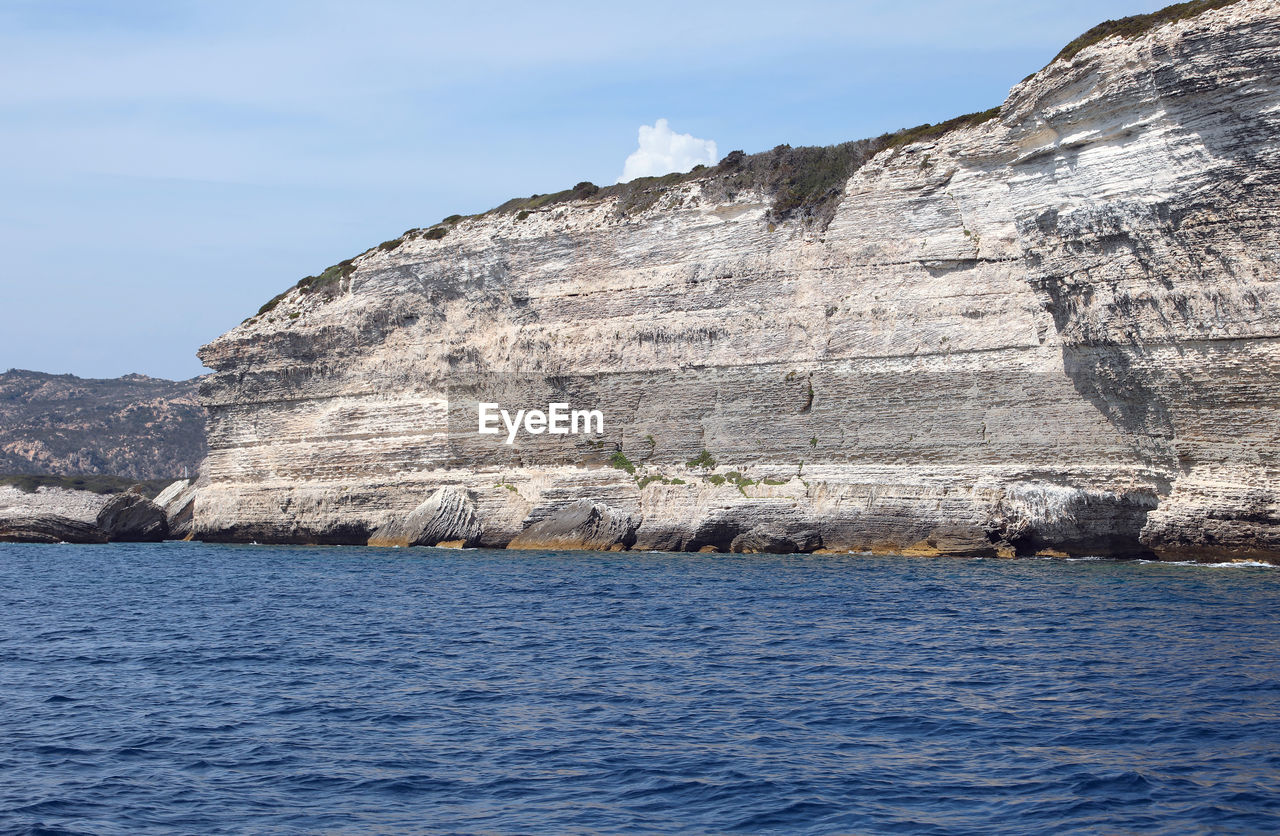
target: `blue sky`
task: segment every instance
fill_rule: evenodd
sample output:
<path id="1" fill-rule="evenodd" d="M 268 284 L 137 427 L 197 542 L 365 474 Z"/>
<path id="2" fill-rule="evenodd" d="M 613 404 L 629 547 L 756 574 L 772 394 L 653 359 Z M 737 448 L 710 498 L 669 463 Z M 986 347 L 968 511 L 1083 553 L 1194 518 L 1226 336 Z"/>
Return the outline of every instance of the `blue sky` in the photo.
<path id="1" fill-rule="evenodd" d="M 482 211 L 515 196 L 559 190 L 580 181 L 614 183 L 637 144 L 637 129 L 664 117 L 674 131 L 714 141 L 720 154 L 789 145 L 829 144 L 992 107 L 1023 77 L 1044 65 L 1068 40 L 1107 18 L 1152 11 L 1162 2 L 1078 0 L 1029 4 L 1022 0 L 825 2 L 465 3 L 77 0 L 0 0 L 0 293 L 0 369 L 13 367 L 97 377 L 136 372 L 181 379 L 203 372 L 194 351 L 296 280 L 404 231 L 452 214 Z"/>

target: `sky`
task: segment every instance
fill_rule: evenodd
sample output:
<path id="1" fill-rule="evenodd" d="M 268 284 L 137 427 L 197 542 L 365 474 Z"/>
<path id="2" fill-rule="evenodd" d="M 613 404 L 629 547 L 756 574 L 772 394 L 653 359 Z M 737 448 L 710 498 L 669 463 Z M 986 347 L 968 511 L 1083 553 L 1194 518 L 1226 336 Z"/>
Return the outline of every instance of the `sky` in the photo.
<path id="1" fill-rule="evenodd" d="M 920 0 L 600 3 L 520 2 L 275 2 L 271 0 L 0 0 L 0 366 L 105 378 L 133 372 L 182 379 L 205 372 L 194 352 L 300 278 L 410 229 L 493 207 L 512 197 L 556 191 L 587 179 L 600 185 L 717 159 L 732 150 L 838 143 L 992 107 L 1023 77 L 1043 66 L 1071 39 L 1104 19 L 1152 11 L 1164 3 L 1131 1 Z"/>

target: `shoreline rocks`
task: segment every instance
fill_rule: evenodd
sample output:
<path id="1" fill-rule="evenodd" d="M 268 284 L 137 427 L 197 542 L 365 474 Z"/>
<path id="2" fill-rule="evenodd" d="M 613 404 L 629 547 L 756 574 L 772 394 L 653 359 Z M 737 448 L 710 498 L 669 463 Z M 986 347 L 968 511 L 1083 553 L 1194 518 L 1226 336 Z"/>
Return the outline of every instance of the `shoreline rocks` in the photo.
<path id="1" fill-rule="evenodd" d="M 164 508 L 139 493 L 131 491 L 115 494 L 98 494 L 93 492 L 42 487 L 31 493 L 0 485 L 0 542 L 98 544 L 112 542 L 157 542 L 169 536 L 169 529 Z"/>

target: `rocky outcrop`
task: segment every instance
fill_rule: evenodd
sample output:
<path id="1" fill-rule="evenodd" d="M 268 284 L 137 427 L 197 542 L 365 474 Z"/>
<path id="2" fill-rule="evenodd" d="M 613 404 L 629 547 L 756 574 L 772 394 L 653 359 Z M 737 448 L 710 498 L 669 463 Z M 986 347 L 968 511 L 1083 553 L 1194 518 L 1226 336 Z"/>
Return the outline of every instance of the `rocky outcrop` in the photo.
<path id="1" fill-rule="evenodd" d="M 167 538 L 168 532 L 165 509 L 138 493 L 126 492 L 111 497 L 97 514 L 96 525 L 108 542 L 158 542 Z"/>
<path id="2" fill-rule="evenodd" d="M 551 550 L 572 549 L 593 550 L 624 550 L 634 544 L 636 530 L 642 520 L 636 515 L 585 498 L 552 511 L 540 519 L 533 520 L 509 543 L 508 548 Z"/>
<path id="3" fill-rule="evenodd" d="M 86 522 L 54 514 L 40 513 L 8 516 L 4 511 L 0 511 L 0 542 L 93 544 L 107 542 L 106 537 L 97 526 Z"/>
<path id="4" fill-rule="evenodd" d="M 368 545 L 387 547 L 428 546 L 473 547 L 479 541 L 482 531 L 472 503 L 464 491 L 447 487 L 441 488 L 404 518 L 390 521 L 382 526 L 369 537 Z"/>
<path id="5" fill-rule="evenodd" d="M 42 487 L 30 492 L 7 486 L 0 486 L 0 542 L 60 543 L 106 543 L 106 537 L 96 524 L 97 515 L 110 497 L 87 491 Z"/>
<path id="6" fill-rule="evenodd" d="M 0 486 L 0 541 L 16 542 L 57 543 L 156 542 L 170 536 L 165 509 L 142 494 L 139 488 L 118 494 L 101 494 L 89 491 L 42 487 L 30 492 L 7 486 Z M 166 490 L 173 498 L 184 491 Z"/>
<path id="7" fill-rule="evenodd" d="M 169 539 L 190 539 L 193 525 L 195 500 L 198 490 L 191 481 L 186 479 L 176 481 L 164 489 L 155 497 L 154 502 L 164 510 Z"/>
<path id="8" fill-rule="evenodd" d="M 758 186 L 743 171 L 784 170 L 794 155 L 786 148 L 620 193 L 577 188 L 564 200 L 463 219 L 386 243 L 303 282 L 203 349 L 210 450 L 194 519 L 195 536 L 206 539 L 359 543 L 413 515 L 424 497 L 447 485 L 469 495 L 484 545 L 572 543 L 587 548 L 649 548 L 730 551 L 894 551 L 925 555 L 1084 554 L 1280 560 L 1280 225 L 1280 2 L 1245 0 L 1127 38 L 1104 38 L 1018 84 L 993 119 L 971 118 L 944 135 L 908 134 L 857 165 L 826 216 L 787 215 L 779 191 Z M 604 411 L 603 435 L 523 436 L 514 445 L 476 431 L 479 401 L 529 408 L 559 401 Z M 621 518 L 637 522 L 631 536 L 615 538 Z"/>

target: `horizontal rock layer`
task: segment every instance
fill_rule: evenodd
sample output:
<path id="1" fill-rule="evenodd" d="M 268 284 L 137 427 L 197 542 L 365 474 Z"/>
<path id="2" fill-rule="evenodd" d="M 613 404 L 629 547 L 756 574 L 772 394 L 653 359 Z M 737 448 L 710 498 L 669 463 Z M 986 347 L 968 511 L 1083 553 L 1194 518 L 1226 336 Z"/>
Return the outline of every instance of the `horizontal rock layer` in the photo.
<path id="1" fill-rule="evenodd" d="M 0 542 L 70 543 L 153 542 L 166 539 L 170 533 L 166 509 L 134 490 L 111 495 L 77 490 L 43 487 L 29 493 L 7 486 L 0 486 Z M 183 480 L 161 494 L 174 496 L 188 484 Z"/>
<path id="2" fill-rule="evenodd" d="M 749 190 L 728 196 L 696 179 L 661 192 L 651 206 L 628 215 L 613 197 L 595 197 L 518 214 L 490 213 L 362 255 L 332 292 L 289 291 L 278 304 L 203 348 L 209 451 L 195 505 L 194 536 L 209 539 L 363 544 L 380 528 L 397 544 L 431 521 L 408 517 L 442 487 L 465 499 L 482 545 L 538 544 L 723 551 L 894 551 L 924 554 L 1142 554 L 1195 559 L 1280 559 L 1278 439 L 1280 182 L 1280 4 L 1248 0 L 1129 39 L 1109 38 L 1015 86 L 995 120 L 876 155 L 850 178 L 830 226 L 774 220 L 767 195 Z M 603 436 L 534 437 L 509 446 L 468 426 L 459 409 L 515 382 L 606 413 Z"/>

